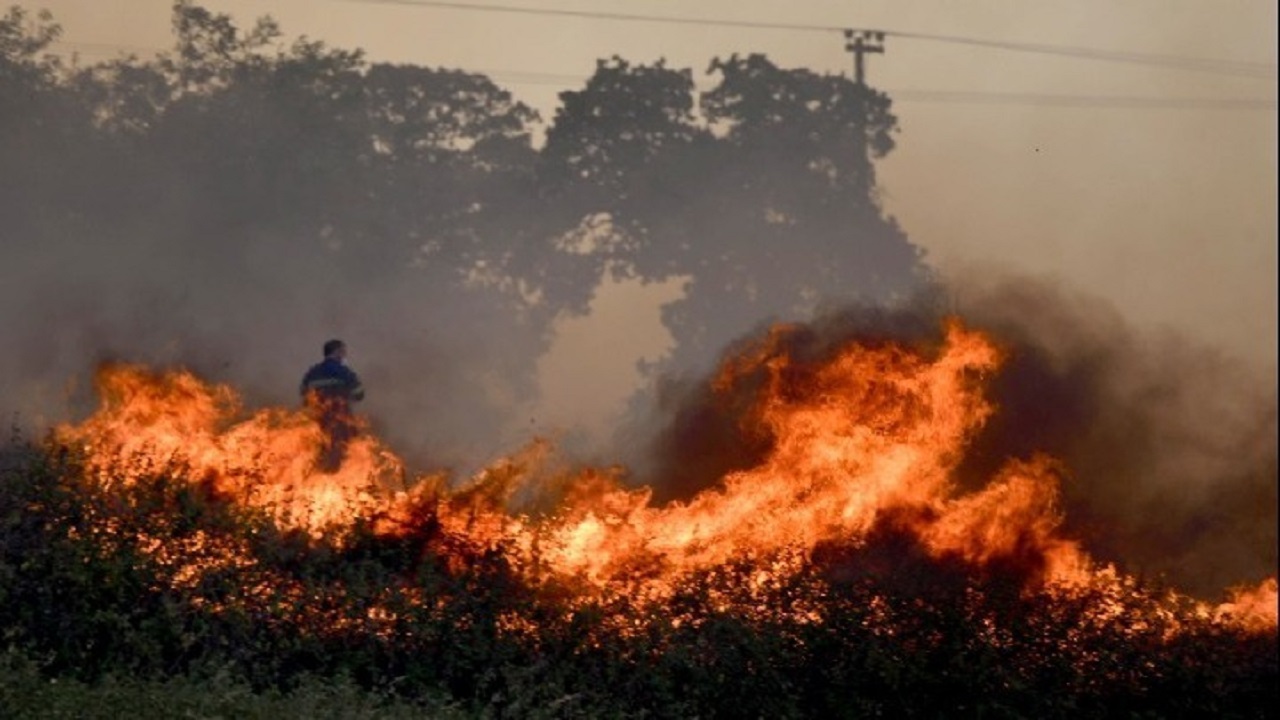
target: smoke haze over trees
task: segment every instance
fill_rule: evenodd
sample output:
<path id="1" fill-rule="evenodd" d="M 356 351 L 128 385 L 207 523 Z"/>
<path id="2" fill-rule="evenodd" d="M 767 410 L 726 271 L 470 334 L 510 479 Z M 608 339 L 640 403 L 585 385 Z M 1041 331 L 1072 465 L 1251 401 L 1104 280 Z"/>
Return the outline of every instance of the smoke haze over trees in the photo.
<path id="1" fill-rule="evenodd" d="M 770 321 L 839 316 L 849 302 L 883 307 L 934 286 L 923 254 L 878 202 L 873 161 L 892 151 L 896 124 L 889 96 L 841 77 L 780 68 L 761 55 L 712 59 L 713 88 L 698 94 L 690 70 L 603 58 L 582 89 L 566 93 L 541 145 L 534 140 L 537 113 L 481 73 L 367 62 L 361 54 L 304 38 L 290 43 L 269 19 L 247 29 L 189 2 L 173 6 L 174 49 L 161 56 L 68 67 L 44 52 L 57 33 L 54 21 L 13 8 L 0 18 L 0 338 L 0 411 L 35 427 L 87 409 L 91 369 L 103 359 L 184 365 L 213 380 L 235 384 L 254 403 L 293 404 L 299 376 L 331 335 L 344 338 L 371 394 L 366 408 L 379 434 L 418 465 L 471 467 L 527 439 L 526 410 L 537 398 L 536 364 L 552 344 L 556 318 L 585 313 L 602 277 L 683 284 L 683 296 L 661 310 L 673 349 L 646 373 L 667 395 L 662 408 L 697 430 L 692 449 L 662 439 L 649 472 L 671 497 L 710 484 L 725 467 L 708 448 L 718 417 L 686 390 L 735 340 Z M 1074 516 L 1112 528 L 1107 549 L 1122 556 L 1146 537 L 1214 539 L 1231 551 L 1270 538 L 1271 557 L 1240 559 L 1241 573 L 1274 563 L 1275 448 L 1249 433 L 1275 428 L 1274 389 L 1181 383 L 1208 362 L 1181 350 L 1153 364 L 1115 324 L 1091 333 L 1097 313 L 1063 313 L 1057 335 L 1033 331 L 1059 301 L 1004 292 L 977 302 L 974 313 L 1028 346 L 1001 392 L 1004 406 L 1025 413 L 992 430 L 991 453 L 1056 451 L 1094 484 L 1067 491 Z M 1244 432 L 1162 457 L 1162 443 L 1194 432 L 1183 424 L 1216 392 L 1221 408 L 1254 393 L 1247 411 L 1220 410 L 1217 430 Z M 1014 433 L 1020 421 L 1034 422 L 1045 387 L 1062 403 L 1042 432 Z M 1155 505 L 1170 522 L 1158 528 L 1124 522 Z M 1233 530 L 1231 507 L 1271 508 Z M 1147 397 L 1124 397 L 1116 387 L 1136 375 Z M 633 406 L 638 429 L 653 409 L 642 397 Z M 893 334 L 926 326 L 895 315 Z M 1205 520 L 1195 509 L 1211 497 L 1220 515 Z M 1174 497 L 1161 492 L 1187 477 L 1197 482 Z M 720 451 L 743 450 L 731 434 Z M 1251 409 L 1271 401 L 1260 422 Z"/>
<path id="2" fill-rule="evenodd" d="M 183 364 L 246 389 L 256 401 L 287 402 L 300 369 L 331 334 L 347 338 L 371 389 L 370 409 L 392 439 L 438 461 L 502 450 L 513 409 L 533 397 L 535 363 L 552 342 L 551 322 L 563 314 L 583 313 L 604 273 L 646 281 L 685 281 L 687 294 L 664 311 L 675 346 L 664 368 L 704 370 L 724 343 L 766 318 L 800 316 L 821 300 L 858 297 L 880 301 L 908 291 L 925 274 L 919 252 L 874 203 L 869 162 L 850 133 L 852 115 L 866 102 L 866 143 L 877 155 L 889 151 L 894 120 L 886 97 L 841 78 L 780 69 L 758 56 L 713 62 L 721 84 L 699 99 L 689 71 L 604 60 L 582 91 L 567 93 L 541 150 L 531 140 L 536 113 L 482 75 L 455 70 L 367 63 L 360 54 L 303 38 L 288 44 L 269 18 L 245 30 L 193 3 L 176 3 L 172 52 L 69 68 L 42 52 L 57 35 L 56 20 L 12 8 L 3 23 L 2 62 L 5 249 L 5 323 L 21 341 L 4 372 L 5 411 L 58 413 L 67 384 L 102 358 Z"/>

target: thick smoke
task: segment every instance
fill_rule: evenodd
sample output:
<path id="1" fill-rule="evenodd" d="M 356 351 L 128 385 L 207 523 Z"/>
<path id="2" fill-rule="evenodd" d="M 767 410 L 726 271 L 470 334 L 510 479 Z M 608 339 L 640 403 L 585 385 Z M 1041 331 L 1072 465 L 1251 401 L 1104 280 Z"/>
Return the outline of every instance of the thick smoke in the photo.
<path id="1" fill-rule="evenodd" d="M 1102 301 L 1076 296 L 1048 281 L 1022 278 L 976 283 L 920 298 L 895 309 L 856 306 L 827 313 L 790 338 L 792 355 L 817 362 L 845 343 L 904 342 L 926 350 L 941 339 L 942 317 L 957 314 L 970 326 L 990 331 L 1007 356 L 987 390 L 996 411 L 973 439 L 957 472 L 960 487 L 978 487 L 1007 461 L 1045 451 L 1063 461 L 1067 470 L 1063 488 L 1064 532 L 1082 542 L 1095 558 L 1209 597 L 1234 584 L 1255 582 L 1275 573 L 1277 537 L 1276 381 L 1187 339 L 1134 329 Z M 770 449 L 771 437 L 744 427 L 740 420 L 756 389 L 748 376 L 726 393 L 712 392 L 708 381 L 668 381 L 647 431 L 652 438 L 645 458 L 637 458 L 637 480 L 654 485 L 657 501 L 683 500 L 719 481 L 728 472 L 756 465 Z M 626 439 L 635 447 L 636 433 Z"/>
<path id="2" fill-rule="evenodd" d="M 524 321 L 500 292 L 463 293 L 449 270 L 405 264 L 436 218 L 420 208 L 450 188 L 430 172 L 383 178 L 384 204 L 360 205 L 373 191 L 356 173 L 360 162 L 324 164 L 339 130 L 311 127 L 308 105 L 282 91 L 269 103 L 253 88 L 219 106 L 197 98 L 136 151 L 84 140 L 93 123 L 69 116 L 57 88 L 40 89 L 11 72 L 0 89 L 0 203 L 5 225 L 0 270 L 0 410 L 29 433 L 85 415 L 96 401 L 90 383 L 96 364 L 110 359 L 190 368 L 207 380 L 234 385 L 250 407 L 295 405 L 299 377 L 331 336 L 344 338 L 370 393 L 363 409 L 379 435 L 416 468 L 473 467 L 528 440 L 529 379 L 545 347 L 545 319 Z M 1067 528 L 1098 556 L 1202 590 L 1274 573 L 1276 562 L 1276 379 L 1254 377 L 1225 358 L 1183 340 L 1137 332 L 1108 307 L 1031 280 L 998 284 L 956 283 L 942 294 L 898 309 L 846 309 L 822 314 L 796 350 L 817 356 L 850 339 L 934 340 L 942 314 L 954 310 L 1007 345 L 1009 359 L 990 387 L 998 412 L 975 439 L 960 472 L 961 483 L 979 483 L 1006 459 L 1041 450 L 1060 457 L 1071 471 L 1065 487 Z M 731 219 L 764 202 L 753 195 L 718 195 L 701 184 L 651 213 L 673 244 L 650 260 L 665 266 L 671 253 L 701 251 L 682 262 L 715 280 L 690 285 L 704 293 L 692 312 L 685 307 L 686 339 L 736 326 L 707 320 L 751 307 L 737 298 L 768 297 L 788 272 L 794 290 L 807 290 L 816 265 L 832 286 L 862 286 L 854 271 L 897 279 L 912 277 L 918 258 L 896 223 L 885 222 L 873 204 L 836 215 L 847 197 L 810 209 L 813 190 L 797 191 L 777 166 L 783 154 L 777 131 L 760 131 L 760 166 L 810 219 L 807 232 L 770 220 L 752 246 Z M 710 398 L 701 380 L 660 380 L 652 415 L 638 401 L 636 425 L 658 438 L 652 447 L 630 434 L 623 450 L 596 453 L 606 462 L 623 461 L 664 500 L 683 498 L 763 456 L 770 438 L 742 433 L 733 399 Z M 476 245 L 498 244 L 529 230 L 525 210 L 541 201 L 528 198 L 476 230 Z M 600 271 L 586 262 L 574 272 L 541 256 L 543 285 L 587 296 Z M 846 221 L 865 223 L 872 215 L 882 254 L 848 241 Z M 678 152 L 659 186 L 711 171 Z M 315 220 L 325 202 L 339 207 L 346 231 Z M 754 58 L 743 63 L 741 81 L 777 70 Z M 474 205 L 462 196 L 440 216 L 466 215 Z M 787 80 L 802 88 L 828 81 L 802 74 Z M 817 226 L 827 244 L 800 244 Z M 597 108 L 621 109 L 608 94 Z M 789 306 L 793 298 L 786 297 L 758 307 Z M 831 261 L 839 248 L 848 253 L 844 265 Z M 736 265 L 722 261 L 729 250 L 740 253 Z M 704 228 L 723 230 L 710 244 Z M 400 225 L 392 210 L 413 216 Z"/>
<path id="3" fill-rule="evenodd" d="M 493 365 L 483 359 L 503 352 L 503 339 L 494 335 L 511 324 L 491 322 L 480 310 L 436 297 L 412 279 L 370 277 L 366 282 L 324 276 L 324 247 L 316 241 L 314 261 L 294 250 L 273 254 L 271 242 L 259 243 L 259 256 L 227 258 L 221 269 L 211 269 L 206 257 L 178 254 L 159 257 L 118 242 L 95 244 L 90 237 L 48 252 L 43 271 L 7 250 L 0 321 L 9 349 L 0 359 L 0 404 L 26 433 L 37 433 L 50 424 L 80 418 L 97 403 L 90 381 L 99 362 L 110 360 L 144 363 L 158 368 L 189 368 L 208 381 L 227 383 L 244 395 L 247 408 L 298 405 L 297 382 L 308 365 L 319 360 L 323 341 L 339 336 L 350 345 L 349 364 L 360 373 L 369 391 L 361 412 L 373 420 L 375 431 L 421 466 L 438 467 L 479 462 L 505 449 L 511 438 L 491 422 L 497 407 L 506 418 L 516 415 L 517 399 L 502 378 L 481 375 Z M 187 227 L 188 246 L 219 247 L 219 234 Z M 491 388 L 491 395 L 477 397 L 476 388 Z"/>
<path id="4" fill-rule="evenodd" d="M 6 240 L 0 320 L 8 346 L 0 361 L 0 401 L 21 426 L 35 429 L 85 414 L 96 400 L 88 384 L 97 363 L 110 359 L 191 368 L 206 379 L 233 384 L 251 406 L 295 404 L 297 379 L 329 336 L 343 336 L 371 392 L 365 409 L 381 436 L 419 467 L 477 464 L 526 440 L 520 396 L 500 377 L 474 375 L 512 347 L 503 308 L 455 303 L 408 274 L 357 278 L 332 272 L 332 238 L 311 238 L 312 254 L 298 252 L 298 240 L 247 228 L 202 227 L 182 204 L 168 204 L 148 213 L 149 233 L 132 236 L 87 232 L 40 246 Z M 1007 346 L 1008 358 L 989 388 L 998 411 L 974 440 L 960 471 L 961 483 L 981 483 L 1004 460 L 1042 450 L 1063 459 L 1070 472 L 1064 489 L 1066 532 L 1081 539 L 1095 556 L 1205 594 L 1273 573 L 1276 565 L 1276 390 L 1274 378 L 1259 378 L 1214 352 L 1176 337 L 1138 332 L 1102 302 L 1075 297 L 1045 282 L 1023 280 L 949 289 L 950 302 L 924 301 L 896 310 L 859 308 L 827 313 L 815 320 L 795 351 L 818 357 L 847 340 L 936 340 L 941 316 L 954 311 Z M 708 395 L 704 383 L 667 381 L 658 385 L 661 430 L 653 447 L 634 442 L 612 457 L 632 465 L 636 480 L 653 484 L 659 501 L 688 497 L 734 469 L 751 466 L 767 451 L 769 438 L 745 434 L 736 420 L 734 401 Z M 249 241 L 223 242 L 227 233 L 253 234 Z M 177 252 L 167 237 L 188 237 Z"/>
<path id="5" fill-rule="evenodd" d="M 998 412 L 975 442 L 964 470 L 971 477 L 981 476 L 1002 455 L 1022 456 L 1038 448 L 1064 459 L 1071 474 L 1064 484 L 1066 530 L 1082 539 L 1098 557 L 1206 594 L 1240 581 L 1253 582 L 1275 573 L 1277 562 L 1277 391 L 1275 378 L 1172 332 L 1138 331 L 1099 301 L 1077 297 L 1049 283 L 1024 280 L 995 283 L 969 290 L 960 309 L 1009 345 L 1010 358 L 991 386 Z"/>
<path id="6" fill-rule="evenodd" d="M 503 309 L 450 297 L 414 272 L 343 272 L 334 247 L 343 238 L 294 236 L 268 227 L 229 227 L 208 221 L 217 214 L 217 199 L 187 194 L 177 178 L 171 191 L 149 208 L 133 208 L 125 228 L 79 228 L 56 234 L 45 225 L 28 235 L 16 230 L 4 243 L 0 280 L 0 331 L 7 349 L 0 357 L 0 410 L 26 434 L 37 435 L 52 424 L 81 418 L 97 404 L 91 381 L 97 365 L 106 360 L 143 363 L 158 368 L 189 368 L 208 381 L 230 384 L 243 395 L 247 408 L 299 405 L 298 383 L 307 366 L 319 360 L 323 341 L 337 336 L 349 343 L 351 364 L 364 378 L 369 397 L 362 407 L 377 432 L 420 467 L 439 468 L 482 462 L 516 441 L 493 418 L 514 417 L 520 399 L 490 360 L 531 339 L 518 337 Z M 106 180 L 113 170 L 78 161 L 65 167 Z"/>

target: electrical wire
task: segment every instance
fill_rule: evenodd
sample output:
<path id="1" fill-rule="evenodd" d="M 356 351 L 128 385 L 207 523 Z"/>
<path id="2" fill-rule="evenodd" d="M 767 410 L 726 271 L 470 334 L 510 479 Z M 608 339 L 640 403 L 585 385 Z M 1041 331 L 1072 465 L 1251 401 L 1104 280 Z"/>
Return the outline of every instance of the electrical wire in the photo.
<path id="1" fill-rule="evenodd" d="M 1173 69 L 1256 78 L 1277 78 L 1276 64 L 1106 50 L 1094 48 L 984 39 L 958 36 L 888 30 L 865 30 L 896 38 L 959 44 L 1011 51 L 1102 61 L 1143 65 Z M 802 32 L 843 33 L 850 28 L 838 26 L 653 15 L 555 8 L 538 8 L 508 5 L 467 3 L 450 0 L 340 0 L 350 3 L 396 5 L 455 10 L 603 20 L 623 22 L 642 22 L 702 26 L 710 26 Z"/>
<path id="2" fill-rule="evenodd" d="M 1221 98 L 1199 97 L 1170 97 L 1115 95 L 1086 95 L 919 89 L 882 89 L 894 102 L 943 104 L 1134 109 L 1188 109 L 1254 111 L 1277 111 L 1277 101 L 1273 99 L 1228 97 Z M 582 75 L 503 69 L 479 69 L 468 71 L 513 85 L 550 86 L 570 88 L 584 84 L 590 77 Z M 106 43 L 56 41 L 55 45 L 74 48 L 76 52 L 92 55 L 115 55 L 120 53 L 141 51 L 164 52 L 160 49 L 137 46 L 114 45 Z M 698 90 L 709 90 L 713 85 L 696 82 Z"/>
<path id="3" fill-rule="evenodd" d="M 1202 97 L 1172 97 L 1117 95 L 1081 95 L 1005 92 L 915 89 L 891 89 L 882 89 L 893 102 L 974 105 L 1116 109 L 1185 109 L 1251 111 L 1276 111 L 1278 104 L 1275 99 L 1227 97 L 1222 98 Z M 515 85 L 570 86 L 584 84 L 588 78 L 581 76 L 498 69 L 474 71 L 488 77 Z M 696 83 L 698 90 L 709 90 L 711 85 Z"/>
<path id="4" fill-rule="evenodd" d="M 892 101 L 982 105 L 1013 105 L 1035 107 L 1061 107 L 1139 109 L 1182 109 L 1276 111 L 1277 100 L 1249 98 L 1169 97 L 1108 95 L 1081 95 L 928 90 L 906 90 L 886 91 Z"/>

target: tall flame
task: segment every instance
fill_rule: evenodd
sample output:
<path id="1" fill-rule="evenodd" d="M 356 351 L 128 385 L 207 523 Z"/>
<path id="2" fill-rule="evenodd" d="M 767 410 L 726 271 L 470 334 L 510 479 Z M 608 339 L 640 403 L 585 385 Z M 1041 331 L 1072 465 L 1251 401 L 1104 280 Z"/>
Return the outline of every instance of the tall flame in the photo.
<path id="1" fill-rule="evenodd" d="M 938 347 L 924 348 L 886 342 L 846 344 L 820 359 L 801 359 L 787 349 L 798 328 L 779 326 L 753 347 L 725 363 L 712 386 L 723 394 L 745 386 L 754 391 L 739 420 L 751 433 L 769 437 L 769 449 L 757 466 L 731 473 L 687 501 L 655 506 L 649 489 L 625 487 L 619 472 L 590 468 L 558 475 L 541 472 L 551 447 L 539 440 L 450 491 L 440 475 L 408 479 L 403 463 L 366 431 L 352 445 L 340 471 L 327 475 L 314 469 L 321 432 L 302 411 L 267 409 L 245 415 L 233 390 L 205 383 L 186 371 L 156 373 L 131 365 L 107 365 L 98 375 L 102 406 L 89 420 L 57 429 L 60 439 L 84 449 L 107 482 L 131 482 L 148 466 L 180 459 L 195 477 L 238 502 L 272 511 L 280 523 L 318 533 L 374 517 L 379 533 L 400 533 L 424 505 L 445 530 L 478 545 L 501 548 L 532 584 L 550 580 L 590 593 L 623 593 L 659 601 L 684 577 L 731 562 L 759 562 L 756 582 L 770 583 L 795 572 L 825 544 L 858 548 L 888 523 L 909 534 L 926 554 L 975 568 L 1014 563 L 1029 568 L 1026 577 L 1039 588 L 1067 588 L 1115 584 L 1115 568 L 1098 567 L 1075 540 L 1063 536 L 1057 495 L 1063 469 L 1050 457 L 1013 458 L 979 490 L 962 493 L 954 479 L 968 443 L 995 409 L 983 396 L 983 380 L 998 370 L 1002 353 L 986 335 L 949 320 Z M 1203 613 L 1238 627 L 1269 632 L 1277 626 L 1275 578 Z M 518 490 L 556 490 L 560 499 L 554 511 L 538 517 L 513 512 L 507 505 Z M 115 460 L 133 458 L 124 474 Z"/>
<path id="2" fill-rule="evenodd" d="M 343 466 L 334 474 L 319 473 L 315 462 L 322 440 L 320 428 L 301 410 L 263 409 L 244 419 L 239 399 L 229 386 L 206 384 L 186 370 L 156 373 L 137 365 L 113 364 L 100 368 L 95 379 L 101 400 L 100 409 L 80 425 L 58 427 L 55 436 L 88 452 L 92 465 L 105 473 L 124 473 L 123 477 L 107 476 L 110 481 L 134 482 L 138 474 L 168 463 L 183 463 L 190 477 L 212 482 L 217 491 L 250 506 L 272 510 L 281 521 L 313 531 L 345 525 L 383 503 L 385 492 L 404 485 L 403 463 L 366 432 L 352 443 Z"/>
<path id="3" fill-rule="evenodd" d="M 928 548 L 938 555 L 956 554 L 979 564 L 1031 541 L 1054 556 L 1053 573 L 1063 577 L 1085 565 L 1074 544 L 1055 538 L 1053 463 L 1043 459 L 1014 463 L 978 496 L 956 497 L 951 476 L 967 440 L 993 410 L 980 396 L 978 377 L 995 369 L 1000 355 L 983 336 L 952 322 L 938 356 L 931 359 L 901 346 L 849 346 L 819 367 L 803 367 L 781 349 L 788 330 L 782 327 L 752 353 L 726 365 L 716 383 L 727 388 L 741 375 L 764 370 L 758 403 L 747 420 L 761 424 L 773 438 L 773 448 L 758 467 L 726 476 L 721 487 L 705 491 L 689 502 L 649 508 L 646 493 L 617 491 L 578 505 L 571 516 L 547 530 L 543 553 L 560 572 L 580 574 L 595 584 L 618 578 L 639 554 L 655 558 L 669 575 L 719 564 L 743 554 L 765 554 L 793 547 L 809 550 L 826 541 L 859 542 L 886 512 L 909 517 Z"/>

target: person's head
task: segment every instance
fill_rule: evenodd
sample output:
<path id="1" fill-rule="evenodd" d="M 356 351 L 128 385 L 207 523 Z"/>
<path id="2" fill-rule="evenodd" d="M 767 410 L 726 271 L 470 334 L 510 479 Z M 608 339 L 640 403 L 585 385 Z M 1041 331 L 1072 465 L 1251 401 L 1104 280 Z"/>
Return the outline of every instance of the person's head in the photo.
<path id="1" fill-rule="evenodd" d="M 323 353 L 325 358 L 332 358 L 340 360 L 344 358 L 346 353 L 346 346 L 341 340 L 333 339 L 324 343 L 323 348 Z"/>

